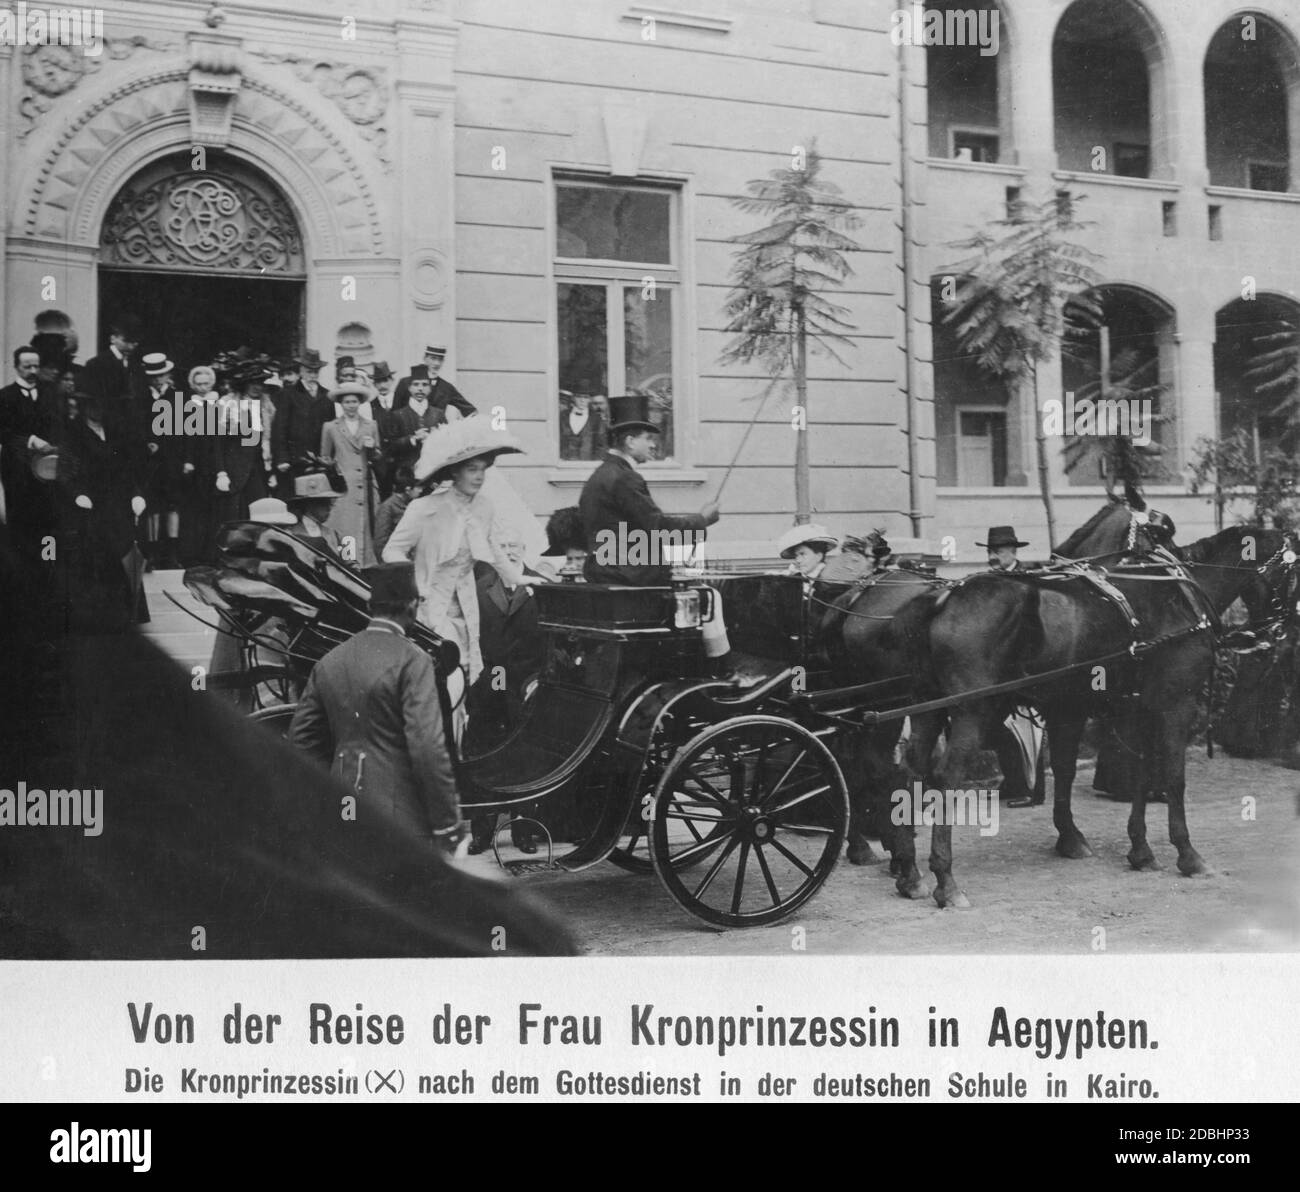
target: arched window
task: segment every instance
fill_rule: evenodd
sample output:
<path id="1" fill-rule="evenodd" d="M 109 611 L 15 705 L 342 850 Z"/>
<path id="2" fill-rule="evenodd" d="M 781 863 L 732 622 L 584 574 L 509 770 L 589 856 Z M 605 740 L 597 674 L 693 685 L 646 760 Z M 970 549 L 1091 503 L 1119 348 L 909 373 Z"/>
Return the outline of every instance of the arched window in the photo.
<path id="1" fill-rule="evenodd" d="M 931 287 L 932 352 L 938 485 L 945 487 L 995 487 L 1026 484 L 1028 479 L 1021 466 L 1022 442 L 1016 404 L 1005 381 L 984 370 L 958 346 L 952 325 L 944 321 L 949 305 L 944 299 L 944 285 L 951 285 L 951 275 L 933 277 Z"/>
<path id="2" fill-rule="evenodd" d="M 1061 17 L 1054 34 L 1052 55 L 1055 138 L 1059 166 L 1064 170 L 1144 178 L 1169 176 L 1170 168 L 1164 134 L 1162 96 L 1164 72 L 1162 38 L 1144 11 L 1131 0 L 1076 0 Z"/>
<path id="3" fill-rule="evenodd" d="M 1241 431 L 1261 450 L 1280 445 L 1294 413 L 1294 403 L 1300 395 L 1300 304 L 1288 297 L 1261 293 L 1252 301 L 1238 299 L 1220 308 L 1216 315 L 1216 337 L 1214 355 L 1214 374 L 1218 405 L 1220 439 L 1227 439 Z"/>
<path id="4" fill-rule="evenodd" d="M 1098 413 L 1090 424 L 1077 417 L 1074 425 L 1086 427 L 1067 458 L 1072 463 L 1067 476 L 1071 485 L 1096 485 L 1103 482 L 1106 463 L 1103 453 L 1089 443 L 1090 436 L 1100 437 L 1110 430 L 1128 431 L 1132 440 L 1140 445 L 1148 438 L 1152 453 L 1149 473 L 1154 479 L 1177 472 L 1177 461 L 1156 453 L 1175 437 L 1159 419 L 1172 417 L 1176 323 L 1173 308 L 1151 292 L 1127 285 L 1102 285 L 1091 291 L 1101 308 L 1101 323 L 1069 337 L 1062 354 L 1062 382 L 1066 417 L 1086 399 Z M 1123 406 L 1123 419 L 1100 412 L 1105 401 L 1115 413 Z"/>
<path id="5" fill-rule="evenodd" d="M 1211 184 L 1267 191 L 1292 190 L 1291 143 L 1295 104 L 1300 101 L 1300 51 L 1291 37 L 1268 19 L 1253 13 L 1232 17 L 1218 29 L 1207 50 L 1204 66 L 1207 165 Z"/>
<path id="6" fill-rule="evenodd" d="M 926 46 L 927 95 L 929 136 L 928 152 L 931 157 L 991 163 L 1012 161 L 1011 110 L 1007 98 L 1009 62 L 1007 28 L 997 4 L 987 0 L 972 4 L 965 0 L 946 0 L 926 6 L 926 11 L 943 15 L 942 35 Z"/>

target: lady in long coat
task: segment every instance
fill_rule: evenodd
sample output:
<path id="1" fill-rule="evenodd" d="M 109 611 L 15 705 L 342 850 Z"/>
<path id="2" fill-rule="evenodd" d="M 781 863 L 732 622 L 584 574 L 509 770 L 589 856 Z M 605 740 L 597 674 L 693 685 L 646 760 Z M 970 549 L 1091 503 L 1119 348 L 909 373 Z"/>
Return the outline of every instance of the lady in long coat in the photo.
<path id="1" fill-rule="evenodd" d="M 491 429 L 486 419 L 474 417 L 437 429 L 425 440 L 415 472 L 417 480 L 438 484 L 450 481 L 450 486 L 413 500 L 383 550 L 384 562 L 401 561 L 413 556 L 421 602 L 417 618 L 441 636 L 458 642 L 471 686 L 484 668 L 479 641 L 478 593 L 474 570 L 475 561 L 491 563 L 511 586 L 522 582 L 522 570 L 505 554 L 505 543 L 527 542 L 538 532 L 536 522 L 503 480 L 486 484 L 491 464 L 499 454 L 520 452 L 512 437 Z"/>
<path id="2" fill-rule="evenodd" d="M 382 446 L 377 422 L 360 417 L 360 407 L 368 391 L 357 383 L 347 383 L 332 391 L 329 396 L 341 404 L 342 415 L 325 424 L 322 431 L 321 456 L 328 460 L 333 460 L 347 483 L 347 494 L 334 503 L 327 525 L 338 533 L 343 543 L 343 558 L 358 569 L 376 563 L 373 533 L 374 514 L 379 502 L 378 486 L 371 463 Z"/>

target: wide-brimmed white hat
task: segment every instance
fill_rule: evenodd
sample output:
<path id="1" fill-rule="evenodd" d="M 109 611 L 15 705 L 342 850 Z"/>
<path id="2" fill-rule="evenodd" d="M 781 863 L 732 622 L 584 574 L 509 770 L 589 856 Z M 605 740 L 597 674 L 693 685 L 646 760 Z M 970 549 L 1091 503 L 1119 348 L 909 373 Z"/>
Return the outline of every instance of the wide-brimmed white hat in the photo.
<path id="1" fill-rule="evenodd" d="M 296 525 L 298 520 L 288 509 L 284 502 L 272 497 L 257 499 L 249 504 L 249 520 L 265 524 L 278 525 Z"/>
<path id="2" fill-rule="evenodd" d="M 777 544 L 780 557 L 784 559 L 792 559 L 797 548 L 802 545 L 820 546 L 828 550 L 838 546 L 838 539 L 823 526 L 814 523 L 792 526 L 782 535 Z"/>
<path id="3" fill-rule="evenodd" d="M 523 453 L 523 449 L 511 435 L 504 431 L 494 429 L 488 419 L 472 415 L 457 422 L 450 422 L 434 430 L 424 441 L 419 459 L 414 468 L 416 481 L 423 481 L 467 460 L 485 456 L 491 461 L 501 454 Z"/>
<path id="4" fill-rule="evenodd" d="M 147 353 L 142 358 L 143 369 L 147 376 L 160 376 L 174 370 L 175 364 L 166 357 L 164 352 Z"/>

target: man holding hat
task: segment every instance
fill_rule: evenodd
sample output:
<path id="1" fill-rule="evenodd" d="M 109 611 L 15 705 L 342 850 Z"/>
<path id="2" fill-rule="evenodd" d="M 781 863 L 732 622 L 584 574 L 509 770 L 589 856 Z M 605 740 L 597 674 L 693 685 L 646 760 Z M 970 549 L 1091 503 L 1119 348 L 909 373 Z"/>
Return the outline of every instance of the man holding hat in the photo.
<path id="1" fill-rule="evenodd" d="M 39 353 L 30 346 L 24 345 L 13 352 L 14 381 L 0 390 L 0 483 L 4 488 L 6 514 L 15 547 L 33 556 L 40 553 L 43 538 L 54 530 L 54 505 L 47 487 L 37 480 L 31 469 L 33 461 L 53 449 L 62 434 L 56 400 L 38 383 Z"/>
<path id="2" fill-rule="evenodd" d="M 330 770 L 356 797 L 355 815 L 358 820 L 386 821 L 420 839 L 426 839 L 453 853 L 465 834 L 454 773 L 446 742 L 435 671 L 431 659 L 406 637 L 419 601 L 413 565 L 407 561 L 368 567 L 362 574 L 370 585 L 370 621 L 366 629 L 326 654 L 312 670 L 290 728 L 288 740 Z"/>
<path id="3" fill-rule="evenodd" d="M 1045 797 L 1030 788 L 1026 773 L 1025 752 L 1035 753 L 1036 726 L 1031 717 L 1015 711 L 1002 723 L 993 727 L 991 744 L 996 752 L 1003 777 L 1000 799 L 1002 806 L 1017 808 L 1041 805 Z M 1029 546 L 1027 541 L 1020 540 L 1012 526 L 993 526 L 988 532 L 987 541 L 975 544 L 988 550 L 989 571 L 996 573 L 1019 571 L 1023 569 L 1017 555 L 1018 549 Z"/>
<path id="4" fill-rule="evenodd" d="M 443 415 L 440 421 L 445 421 L 448 406 L 455 406 L 462 416 L 468 416 L 477 412 L 476 407 L 469 403 L 452 384 L 438 375 L 445 361 L 447 351 L 445 347 L 426 346 L 423 362 L 430 383 L 429 404 Z M 418 374 L 418 366 L 413 366 L 411 373 L 399 382 L 394 398 L 393 405 L 396 410 L 407 406 L 412 390 L 412 383 Z"/>

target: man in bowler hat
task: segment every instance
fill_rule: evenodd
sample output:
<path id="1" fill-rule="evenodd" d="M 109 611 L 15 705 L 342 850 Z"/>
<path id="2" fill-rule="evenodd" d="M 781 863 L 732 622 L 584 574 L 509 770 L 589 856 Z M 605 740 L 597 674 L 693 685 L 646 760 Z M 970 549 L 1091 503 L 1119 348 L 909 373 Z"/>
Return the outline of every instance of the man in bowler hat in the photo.
<path id="1" fill-rule="evenodd" d="M 419 598 L 412 563 L 383 563 L 362 572 L 371 585 L 370 620 L 368 627 L 325 655 L 312 670 L 288 734 L 290 742 L 325 766 L 356 795 L 355 818 L 365 822 L 383 821 L 421 840 L 430 840 L 452 853 L 465 835 L 453 768 L 447 747 L 433 661 L 405 636 L 414 619 Z"/>
<path id="2" fill-rule="evenodd" d="M 276 414 L 271 426 L 272 452 L 275 469 L 281 475 L 296 474 L 307 468 L 303 457 L 320 452 L 322 427 L 335 417 L 334 404 L 317 380 L 324 361 L 315 349 L 309 349 L 290 364 L 300 370 L 301 380 L 284 388 Z"/>

